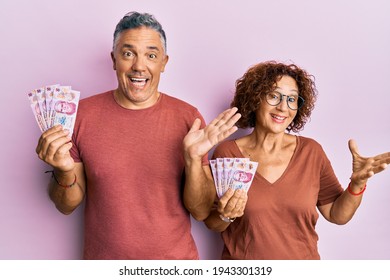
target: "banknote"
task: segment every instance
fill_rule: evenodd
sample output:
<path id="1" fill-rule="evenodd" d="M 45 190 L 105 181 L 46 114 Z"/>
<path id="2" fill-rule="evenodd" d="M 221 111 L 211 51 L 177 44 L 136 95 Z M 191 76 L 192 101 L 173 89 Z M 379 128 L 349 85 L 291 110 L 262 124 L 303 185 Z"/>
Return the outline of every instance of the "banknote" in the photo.
<path id="1" fill-rule="evenodd" d="M 242 189 L 247 192 L 251 185 L 255 175 L 259 163 L 251 161 L 249 158 L 218 158 L 210 160 L 210 165 L 216 190 L 218 197 L 222 197 L 225 192 L 230 188 L 235 190 L 238 189 Z"/>
<path id="2" fill-rule="evenodd" d="M 38 96 L 37 92 L 41 90 L 42 89 L 36 89 L 34 90 L 33 90 L 28 93 L 28 97 L 30 101 L 31 108 L 41 131 L 42 132 L 43 132 L 48 129 L 47 128 L 46 121 L 43 116 L 41 107 L 42 107 L 39 103 Z"/>
<path id="3" fill-rule="evenodd" d="M 54 125 L 54 115 L 53 104 L 53 100 L 54 92 L 61 86 L 58 84 L 54 84 L 56 85 L 50 85 L 45 87 L 45 92 L 47 113 L 48 121 L 48 126 L 51 127 Z"/>
<path id="4" fill-rule="evenodd" d="M 236 158 L 233 165 L 232 172 L 231 172 L 229 185 L 231 185 L 231 188 L 236 189 L 243 189 L 244 191 L 248 191 L 253 180 L 259 163 L 250 161 L 248 159 L 244 159 Z"/>
<path id="5" fill-rule="evenodd" d="M 80 95 L 79 91 L 72 90 L 71 87 L 60 87 L 54 91 L 53 101 L 52 102 L 54 118 L 54 125 L 61 124 L 63 128 L 69 130 L 71 135 L 72 135 L 75 122 Z"/>
<path id="6" fill-rule="evenodd" d="M 72 135 L 76 118 L 79 100 L 80 98 L 80 91 L 72 90 L 71 86 L 62 86 L 58 84 L 54 84 L 32 90 L 28 94 L 29 102 L 41 132 L 43 132 L 54 126 L 59 124 L 63 126 L 63 128 L 69 130 L 71 135 Z"/>

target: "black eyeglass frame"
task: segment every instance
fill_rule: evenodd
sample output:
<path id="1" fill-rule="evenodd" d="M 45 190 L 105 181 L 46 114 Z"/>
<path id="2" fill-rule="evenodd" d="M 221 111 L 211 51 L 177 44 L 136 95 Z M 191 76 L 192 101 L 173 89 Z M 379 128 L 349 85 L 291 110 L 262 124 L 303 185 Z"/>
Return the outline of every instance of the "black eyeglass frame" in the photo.
<path id="1" fill-rule="evenodd" d="M 287 95 L 277 92 L 271 92 L 267 94 L 266 93 L 265 98 L 266 102 L 271 106 L 277 106 L 282 102 L 284 97 L 286 97 L 287 106 L 292 110 L 299 110 L 304 104 L 305 100 L 303 97 L 299 96 L 298 97 L 298 108 L 294 109 L 290 107 L 290 103 L 289 99 L 290 97 L 294 97 L 296 96 L 291 96 Z M 279 94 L 279 102 L 276 104 L 270 104 L 267 97 L 268 95 L 269 94 Z"/>

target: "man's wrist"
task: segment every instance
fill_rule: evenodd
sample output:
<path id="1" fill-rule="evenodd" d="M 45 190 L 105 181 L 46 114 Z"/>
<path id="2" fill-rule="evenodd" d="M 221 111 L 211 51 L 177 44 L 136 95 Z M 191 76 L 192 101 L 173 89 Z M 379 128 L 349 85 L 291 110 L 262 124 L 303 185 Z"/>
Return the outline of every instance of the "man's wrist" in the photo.
<path id="1" fill-rule="evenodd" d="M 192 166 L 198 166 L 196 167 L 202 166 L 202 161 L 203 157 L 191 157 L 190 155 L 186 155 L 184 156 L 185 162 L 185 164 L 187 168 L 188 168 Z"/>
<path id="2" fill-rule="evenodd" d="M 57 185 L 64 188 L 70 188 L 74 186 L 77 182 L 77 176 L 74 172 L 73 170 L 67 171 L 62 171 L 54 169 L 55 170 L 49 171 L 44 172 L 47 173 L 49 172 L 52 173 L 52 177 Z"/>

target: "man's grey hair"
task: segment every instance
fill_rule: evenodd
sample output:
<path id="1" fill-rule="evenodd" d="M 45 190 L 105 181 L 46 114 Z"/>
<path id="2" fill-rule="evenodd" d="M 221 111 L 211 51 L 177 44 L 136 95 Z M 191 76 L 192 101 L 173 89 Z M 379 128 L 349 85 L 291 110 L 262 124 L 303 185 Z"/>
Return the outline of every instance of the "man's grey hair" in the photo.
<path id="1" fill-rule="evenodd" d="M 129 12 L 120 20 L 116 27 L 114 32 L 113 51 L 116 46 L 117 40 L 121 32 L 142 27 L 146 27 L 154 30 L 159 33 L 165 55 L 167 52 L 166 36 L 161 24 L 159 23 L 153 15 L 147 13 Z"/>

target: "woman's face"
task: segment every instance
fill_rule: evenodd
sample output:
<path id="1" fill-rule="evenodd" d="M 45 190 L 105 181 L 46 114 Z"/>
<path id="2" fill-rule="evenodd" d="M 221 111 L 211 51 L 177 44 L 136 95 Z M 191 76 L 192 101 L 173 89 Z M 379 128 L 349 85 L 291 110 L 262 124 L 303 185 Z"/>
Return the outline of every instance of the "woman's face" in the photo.
<path id="1" fill-rule="evenodd" d="M 282 93 L 283 99 L 278 105 L 274 106 L 267 103 L 264 98 L 261 103 L 259 108 L 256 113 L 256 128 L 259 129 L 259 128 L 263 131 L 274 133 L 276 134 L 285 132 L 287 128 L 294 119 L 297 113 L 297 110 L 293 110 L 289 108 L 286 101 L 288 97 L 293 97 L 297 98 L 299 94 L 298 89 L 297 83 L 292 77 L 288 76 L 282 76 L 282 78 L 276 83 L 276 87 L 273 92 L 276 96 L 280 96 Z"/>

